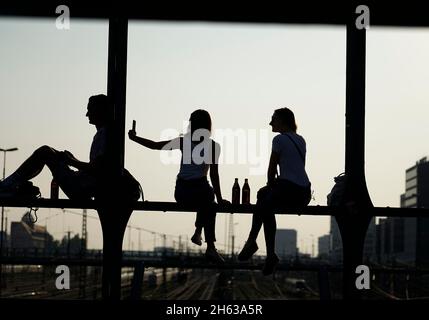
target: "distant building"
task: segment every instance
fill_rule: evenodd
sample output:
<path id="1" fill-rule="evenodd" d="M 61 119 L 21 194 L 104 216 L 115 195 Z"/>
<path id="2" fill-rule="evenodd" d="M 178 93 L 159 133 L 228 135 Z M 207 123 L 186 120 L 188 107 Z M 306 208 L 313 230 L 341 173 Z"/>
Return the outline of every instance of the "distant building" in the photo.
<path id="1" fill-rule="evenodd" d="M 330 236 L 330 248 L 329 257 L 332 263 L 339 264 L 343 263 L 343 249 L 342 240 L 339 228 L 334 216 L 331 216 L 331 220 L 330 225 L 331 225 Z M 376 261 L 376 256 L 377 236 L 376 229 L 375 218 L 372 218 L 368 227 L 367 232 L 365 238 L 363 254 L 363 258 L 364 262 L 372 261 Z"/>
<path id="2" fill-rule="evenodd" d="M 343 251 L 341 235 L 339 228 L 334 216 L 330 216 L 330 243 L 329 256 L 330 260 L 334 263 L 342 263 L 342 249 Z"/>
<path id="3" fill-rule="evenodd" d="M 330 240 L 331 236 L 328 234 L 326 235 L 324 235 L 318 238 L 318 256 L 321 258 L 329 258 L 330 250 Z"/>
<path id="4" fill-rule="evenodd" d="M 172 247 L 167 247 L 161 246 L 159 247 L 154 247 L 154 252 L 157 254 L 166 254 L 168 255 L 173 254 L 175 253 L 175 249 Z"/>
<path id="5" fill-rule="evenodd" d="M 297 256 L 296 258 L 295 256 L 295 261 L 305 262 L 306 260 L 311 261 L 312 258 L 310 253 L 303 253 L 299 252 Z"/>
<path id="6" fill-rule="evenodd" d="M 44 226 L 37 225 L 28 219 L 28 214 L 24 214 L 20 222 L 11 222 L 11 247 L 17 249 L 32 248 L 36 248 L 41 249 L 45 248 L 46 240 L 51 237 Z"/>
<path id="7" fill-rule="evenodd" d="M 283 258 L 295 258 L 297 251 L 297 231 L 293 229 L 278 229 L 276 233 L 276 238 L 275 243 L 276 251 L 279 256 Z"/>
<path id="8" fill-rule="evenodd" d="M 364 244 L 363 257 L 364 263 L 377 261 L 376 260 L 376 247 L 377 243 L 376 230 L 376 220 L 374 216 L 369 223 L 366 235 Z"/>
<path id="9" fill-rule="evenodd" d="M 385 218 L 381 218 L 378 220 L 378 224 L 376 224 L 376 261 L 379 263 L 381 263 L 381 259 L 382 251 L 383 253 L 382 247 L 384 244 L 384 237 L 382 236 L 382 232 L 384 232 L 383 224 L 387 221 L 386 220 Z"/>
<path id="10" fill-rule="evenodd" d="M 395 263 L 417 266 L 429 266 L 429 218 L 417 217 L 391 217 L 384 219 L 380 219 L 377 236 L 379 244 L 378 258 L 380 263 L 388 264 Z M 429 163 L 426 157 L 420 160 L 413 166 L 406 170 L 405 179 L 405 193 L 400 196 L 400 204 L 401 208 L 429 208 Z"/>
<path id="11" fill-rule="evenodd" d="M 3 234 L 3 248 L 8 248 L 10 245 L 10 237 L 7 233 L 6 231 L 0 231 L 0 238 Z"/>

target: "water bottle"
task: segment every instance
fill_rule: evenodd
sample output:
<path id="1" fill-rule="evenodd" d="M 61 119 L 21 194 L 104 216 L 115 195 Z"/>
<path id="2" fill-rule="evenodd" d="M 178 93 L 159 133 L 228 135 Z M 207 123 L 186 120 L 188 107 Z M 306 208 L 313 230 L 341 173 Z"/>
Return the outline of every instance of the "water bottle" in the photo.
<path id="1" fill-rule="evenodd" d="M 52 179 L 51 184 L 51 199 L 53 199 L 55 200 L 59 198 L 59 186 L 55 180 L 56 179 Z"/>
<path id="2" fill-rule="evenodd" d="M 232 204 L 240 204 L 240 187 L 238 182 L 238 178 L 235 178 L 235 181 L 232 190 Z"/>
<path id="3" fill-rule="evenodd" d="M 242 204 L 250 204 L 250 187 L 248 183 L 248 179 L 246 177 L 242 190 Z"/>

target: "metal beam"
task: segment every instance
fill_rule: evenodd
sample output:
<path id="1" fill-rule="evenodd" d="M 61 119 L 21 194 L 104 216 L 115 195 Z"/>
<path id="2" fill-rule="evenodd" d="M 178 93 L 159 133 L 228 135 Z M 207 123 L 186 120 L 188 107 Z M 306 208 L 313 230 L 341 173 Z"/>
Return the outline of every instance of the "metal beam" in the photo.
<path id="1" fill-rule="evenodd" d="M 0 199 L 0 204 L 6 207 L 29 208 L 57 208 L 62 209 L 66 208 L 75 209 L 80 209 L 84 208 L 96 210 L 100 205 L 95 201 L 76 201 L 65 199 L 54 200 L 48 199 L 27 200 L 17 199 Z M 414 208 L 382 207 L 375 207 L 367 209 L 366 214 L 371 216 L 384 217 L 429 217 L 429 208 Z M 132 209 L 139 211 L 179 212 L 186 212 L 193 213 L 197 211 L 198 207 L 194 205 L 185 205 L 174 202 L 140 201 L 135 204 Z M 346 207 L 310 206 L 303 208 L 294 208 L 292 207 L 278 208 L 276 214 L 285 215 L 301 215 L 324 216 L 339 215 L 347 209 Z M 220 213 L 247 214 L 252 214 L 255 209 L 255 205 L 216 205 L 216 212 Z"/>
<path id="2" fill-rule="evenodd" d="M 356 21 L 357 16 L 354 9 L 350 7 L 349 22 L 347 26 L 346 71 L 346 146 L 345 163 L 346 183 L 344 199 L 344 213 L 340 215 L 335 215 L 341 235 L 343 246 L 343 299 L 359 299 L 362 295 L 355 285 L 356 277 L 356 268 L 363 263 L 363 253 L 366 231 L 372 218 L 370 212 L 373 207 L 366 185 L 364 165 L 365 153 L 365 90 L 366 28 L 357 28 Z"/>
<path id="3" fill-rule="evenodd" d="M 128 20 L 123 17 L 114 17 L 109 18 L 108 70 L 108 81 L 107 86 L 108 96 L 113 104 L 114 110 L 114 120 L 109 132 L 108 140 L 109 158 L 110 162 L 108 171 L 111 176 L 106 189 L 95 198 L 100 205 L 97 209 L 103 233 L 103 260 L 102 293 L 103 299 L 108 300 L 119 300 L 121 295 L 121 273 L 122 243 L 127 223 L 133 210 L 124 205 L 121 198 L 115 199 L 117 189 L 110 187 L 122 188 L 121 177 L 123 173 L 124 165 L 126 100 L 127 49 L 128 27 Z"/>
<path id="4" fill-rule="evenodd" d="M 193 3 L 188 6 L 182 2 L 165 4 L 147 3 L 138 2 L 134 4 L 128 2 L 120 7 L 121 13 L 129 19 L 164 21 L 247 23 L 305 24 L 340 25 L 346 26 L 350 6 L 349 2 L 295 2 L 277 5 L 273 4 L 261 6 L 261 4 L 241 6 L 236 8 L 223 4 L 209 5 L 201 3 L 199 7 Z M 86 2 L 79 3 L 77 2 L 69 3 L 65 1 L 56 4 L 48 1 L 44 2 L 30 2 L 26 3 L 9 1 L 3 1 L 0 7 L 0 16 L 25 17 L 40 17 L 54 19 L 58 16 L 55 11 L 56 6 L 62 4 L 69 5 L 71 17 L 76 18 L 109 19 L 112 15 L 118 13 L 118 9 L 114 10 L 106 3 L 99 5 Z M 424 2 L 418 3 L 409 3 L 398 5 L 392 3 L 374 2 L 367 5 L 371 9 L 371 26 L 408 26 L 425 27 L 429 26 L 426 9 Z M 363 2 L 351 1 L 355 8 Z"/>
<path id="5" fill-rule="evenodd" d="M 111 18 L 109 22 L 108 64 L 108 75 L 107 90 L 108 96 L 113 104 L 114 108 L 114 118 L 113 131 L 110 137 L 112 146 L 111 153 L 113 157 L 112 164 L 115 175 L 121 175 L 124 164 L 125 127 L 126 107 L 126 90 L 127 68 L 127 50 L 128 28 L 128 20 L 125 18 Z"/>

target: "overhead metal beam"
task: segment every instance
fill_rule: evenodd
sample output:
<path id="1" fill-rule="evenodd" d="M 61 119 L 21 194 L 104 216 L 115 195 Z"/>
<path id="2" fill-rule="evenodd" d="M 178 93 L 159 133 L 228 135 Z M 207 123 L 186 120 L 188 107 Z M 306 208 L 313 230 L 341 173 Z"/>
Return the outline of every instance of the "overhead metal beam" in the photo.
<path id="1" fill-rule="evenodd" d="M 225 5 L 220 4 L 210 5 L 203 3 L 199 6 L 194 4 L 186 6 L 183 2 L 164 4 L 165 3 L 156 4 L 152 2 L 144 3 L 140 2 L 134 3 L 126 3 L 120 7 L 120 14 L 117 9 L 112 10 L 108 3 L 94 4 L 81 2 L 63 1 L 30 2 L 26 3 L 9 1 L 4 1 L 0 6 L 0 15 L 8 16 L 56 18 L 55 9 L 57 5 L 69 5 L 72 18 L 85 18 L 108 19 L 115 15 L 123 15 L 129 19 L 167 21 L 190 21 L 240 23 L 316 24 L 331 25 L 347 25 L 347 17 L 350 7 L 350 1 L 342 3 L 336 2 L 299 2 L 275 5 L 271 4 L 262 6 L 258 2 L 253 7 L 250 3 L 244 7 L 235 8 L 229 4 Z M 375 2 L 369 4 L 372 26 L 412 26 L 429 27 L 429 21 L 424 3 L 409 3 L 398 5 L 391 3 Z M 365 3 L 354 1 L 354 7 Z"/>

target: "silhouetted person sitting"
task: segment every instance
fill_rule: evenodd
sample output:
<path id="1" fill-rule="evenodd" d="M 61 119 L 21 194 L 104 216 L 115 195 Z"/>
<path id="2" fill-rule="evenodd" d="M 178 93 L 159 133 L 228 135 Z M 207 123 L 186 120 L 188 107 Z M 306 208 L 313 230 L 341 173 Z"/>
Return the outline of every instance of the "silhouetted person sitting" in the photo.
<path id="1" fill-rule="evenodd" d="M 287 108 L 284 108 L 275 110 L 270 123 L 273 132 L 278 132 L 279 134 L 273 138 L 272 145 L 272 151 L 267 174 L 268 180 L 267 185 L 258 191 L 256 208 L 252 220 L 252 227 L 245 245 L 237 258 L 241 261 L 248 260 L 258 249 L 256 241 L 262 225 L 264 225 L 264 231 L 267 256 L 263 270 L 264 275 L 272 274 L 279 261 L 275 251 L 276 222 L 274 208 L 281 206 L 307 206 L 311 199 L 311 185 L 305 170 L 305 166 L 306 144 L 304 138 L 296 133 L 297 128 L 293 112 Z M 280 175 L 276 179 L 277 171 L 277 164 L 280 168 Z"/>
<path id="2" fill-rule="evenodd" d="M 4 180 L 0 182 L 0 196 L 14 196 L 14 193 L 20 185 L 34 178 L 41 172 L 45 165 L 49 168 L 52 173 L 53 177 L 66 195 L 71 199 L 89 199 L 95 196 L 97 192 L 97 188 L 106 171 L 107 159 L 107 137 L 113 117 L 113 106 L 106 95 L 101 94 L 90 97 L 88 102 L 86 115 L 89 119 L 89 123 L 96 126 L 97 130 L 92 143 L 90 153 L 90 162 L 85 162 L 79 161 L 68 151 L 58 151 L 48 146 L 43 146 L 39 148 L 12 174 Z M 70 166 L 79 170 L 71 170 Z"/>
<path id="3" fill-rule="evenodd" d="M 180 149 L 182 153 L 180 170 L 177 176 L 175 191 L 175 200 L 180 203 L 199 206 L 201 209 L 197 211 L 195 226 L 195 232 L 191 239 L 194 244 L 202 245 L 202 239 L 201 234 L 204 227 L 205 239 L 207 245 L 207 249 L 205 254 L 208 259 L 218 263 L 224 262 L 223 258 L 220 256 L 215 247 L 215 230 L 216 214 L 214 198 L 216 196 L 218 203 L 229 203 L 229 201 L 223 199 L 221 193 L 218 170 L 218 161 L 220 154 L 220 145 L 210 138 L 212 125 L 210 116 L 208 112 L 204 110 L 196 110 L 191 114 L 189 131 L 184 136 L 178 137 L 172 140 L 156 142 L 140 137 L 136 136 L 136 132 L 132 130 L 129 131 L 129 138 L 134 141 L 142 145 L 151 149 L 162 150 L 167 150 Z M 213 188 L 209 183 L 207 179 L 207 175 L 209 170 Z"/>

